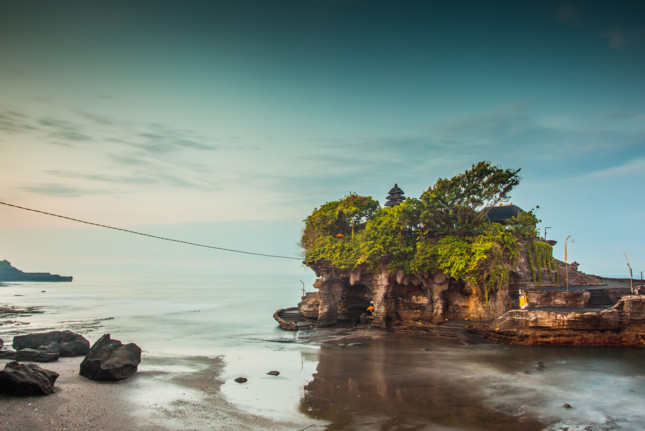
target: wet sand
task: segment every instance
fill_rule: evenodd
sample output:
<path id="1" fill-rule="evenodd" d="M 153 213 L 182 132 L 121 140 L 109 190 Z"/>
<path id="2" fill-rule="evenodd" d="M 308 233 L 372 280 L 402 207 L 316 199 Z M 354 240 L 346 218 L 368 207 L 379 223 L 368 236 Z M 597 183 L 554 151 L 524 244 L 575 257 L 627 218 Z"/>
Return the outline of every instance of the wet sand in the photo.
<path id="1" fill-rule="evenodd" d="M 316 368 L 305 387 L 299 402 L 300 415 L 286 414 L 286 419 L 264 418 L 260 404 L 233 405 L 228 396 L 237 391 L 245 392 L 250 400 L 274 400 L 285 413 L 289 411 L 288 382 L 293 376 L 267 377 L 262 370 L 249 371 L 249 382 L 237 385 L 223 358 L 144 356 L 139 372 L 133 378 L 117 383 L 99 383 L 80 377 L 77 371 L 82 358 L 63 358 L 57 362 L 40 365 L 60 373 L 55 393 L 49 396 L 24 398 L 0 397 L 0 429 L 5 430 L 217 430 L 393 430 L 584 430 L 598 431 L 644 429 L 645 418 L 637 402 L 645 397 L 645 376 L 642 371 L 643 350 L 634 349 L 535 348 L 475 343 L 460 336 L 414 335 L 365 330 L 320 330 L 303 343 L 321 348 L 300 350 L 301 355 L 312 355 Z M 252 359 L 263 369 L 270 361 L 256 352 Z M 569 402 L 573 409 L 563 408 Z"/>
<path id="2" fill-rule="evenodd" d="M 0 395 L 0 429 L 7 431 L 103 430 L 107 431 L 140 430 L 203 430 L 207 429 L 230 430 L 295 430 L 304 428 L 311 424 L 278 422 L 238 410 L 223 398 L 219 389 L 223 382 L 218 378 L 225 364 L 220 358 L 211 359 L 202 357 L 180 358 L 152 358 L 144 358 L 139 372 L 132 378 L 119 382 L 96 382 L 82 377 L 77 373 L 82 358 L 62 358 L 56 362 L 37 365 L 57 372 L 61 375 L 56 382 L 54 395 L 35 397 L 13 397 Z M 9 361 L 1 360 L 0 367 Z M 309 426 L 308 431 L 317 429 Z"/>

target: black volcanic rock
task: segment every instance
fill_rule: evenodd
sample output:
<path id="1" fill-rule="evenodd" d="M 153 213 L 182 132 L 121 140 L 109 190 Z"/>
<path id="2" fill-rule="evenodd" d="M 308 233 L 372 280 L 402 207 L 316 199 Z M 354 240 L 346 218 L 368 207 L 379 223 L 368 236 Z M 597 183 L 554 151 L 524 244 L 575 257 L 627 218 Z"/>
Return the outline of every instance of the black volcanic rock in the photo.
<path id="1" fill-rule="evenodd" d="M 141 351 L 140 347 L 133 343 L 124 345 L 118 340 L 112 340 L 109 334 L 105 334 L 98 340 L 94 344 L 80 366 L 80 374 L 83 376 L 93 380 L 104 380 L 113 381 L 126 379 L 135 373 L 141 360 Z"/>
<path id="2" fill-rule="evenodd" d="M 16 352 L 12 350 L 0 350 L 0 359 L 5 359 L 16 360 Z"/>
<path id="3" fill-rule="evenodd" d="M 37 362 L 50 362 L 57 361 L 60 355 L 57 351 L 35 349 L 25 348 L 26 349 L 16 350 L 16 361 Z"/>
<path id="4" fill-rule="evenodd" d="M 54 389 L 54 384 L 59 375 L 58 373 L 41 368 L 34 364 L 22 364 L 14 361 L 6 364 L 4 370 L 0 371 L 0 392 L 12 395 L 20 395 L 24 396 L 33 395 L 45 395 L 53 393 Z"/>
<path id="5" fill-rule="evenodd" d="M 17 350 L 28 348 L 41 350 L 54 351 L 58 352 L 61 357 L 83 356 L 89 352 L 89 341 L 79 334 L 68 330 L 64 331 L 54 331 L 24 335 L 14 337 L 13 343 L 13 347 Z"/>
<path id="6" fill-rule="evenodd" d="M 74 278 L 70 276 L 64 276 L 48 273 L 26 273 L 12 266 L 8 260 L 0 260 L 0 281 L 34 281 L 38 282 L 42 281 L 49 282 L 71 282 Z"/>

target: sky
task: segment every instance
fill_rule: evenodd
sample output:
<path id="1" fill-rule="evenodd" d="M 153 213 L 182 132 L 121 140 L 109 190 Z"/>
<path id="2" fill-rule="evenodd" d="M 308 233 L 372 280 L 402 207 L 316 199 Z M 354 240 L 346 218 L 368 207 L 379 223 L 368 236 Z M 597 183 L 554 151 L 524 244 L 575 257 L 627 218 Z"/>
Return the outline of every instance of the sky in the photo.
<path id="1" fill-rule="evenodd" d="M 521 168 L 521 182 L 510 201 L 526 209 L 536 207 L 550 238 L 558 240 L 554 255 L 562 257 L 564 236 L 573 235 L 568 254 L 587 272 L 626 276 L 625 252 L 637 274 L 645 269 L 642 190 L 645 181 L 645 6 L 640 2 L 392 2 L 330 1 L 232 2 L 1 2 L 0 10 L 0 200 L 106 223 L 230 247 L 298 256 L 303 220 L 318 205 L 353 192 L 383 200 L 395 182 L 411 197 L 417 197 L 440 177 L 450 177 L 485 159 L 504 168 Z M 91 261 L 106 272 L 126 263 L 183 260 L 231 273 L 250 266 L 269 271 L 307 271 L 296 261 L 260 263 L 258 259 L 217 254 L 132 239 L 9 208 L 0 208 L 0 255 L 29 270 L 75 270 Z"/>

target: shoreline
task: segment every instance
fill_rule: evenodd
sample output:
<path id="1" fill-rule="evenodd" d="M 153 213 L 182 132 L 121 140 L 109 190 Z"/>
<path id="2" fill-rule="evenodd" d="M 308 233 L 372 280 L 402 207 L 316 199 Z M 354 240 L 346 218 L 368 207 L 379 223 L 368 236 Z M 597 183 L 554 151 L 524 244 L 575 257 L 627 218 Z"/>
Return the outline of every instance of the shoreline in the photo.
<path id="1" fill-rule="evenodd" d="M 190 357 L 166 357 L 144 356 L 138 372 L 130 378 L 119 382 L 96 382 L 80 376 L 78 372 L 82 357 L 62 358 L 55 362 L 36 364 L 61 374 L 55 383 L 55 392 L 47 396 L 16 397 L 0 394 L 0 421 L 3 431 L 14 431 L 25 430 L 40 431 L 77 429 L 81 430 L 98 429 L 109 431 L 121 431 L 127 429 L 134 429 L 143 431 L 196 429 L 241 430 L 295 430 L 317 423 L 313 419 L 307 424 L 276 421 L 238 409 L 225 399 L 220 389 L 225 382 L 219 378 L 225 366 L 224 358 Z M 0 360 L 0 367 L 4 367 L 8 360 Z M 310 430 L 318 429 L 311 425 Z"/>
<path id="2" fill-rule="evenodd" d="M 497 429 L 558 430 L 563 428 L 621 430 L 645 425 L 645 419 L 621 403 L 615 405 L 603 397 L 587 398 L 596 381 L 605 386 L 619 380 L 614 398 L 635 400 L 642 396 L 641 352 L 632 350 L 551 348 L 499 345 L 464 331 L 464 325 L 443 324 L 429 330 L 392 333 L 381 329 L 325 328 L 292 337 L 290 333 L 228 331 L 218 335 L 215 325 L 205 326 L 204 337 L 188 327 L 168 337 L 166 325 L 176 325 L 200 314 L 166 315 L 166 319 L 132 323 L 131 317 L 96 308 L 95 301 L 78 316 L 77 309 L 60 316 L 60 303 L 44 302 L 44 314 L 24 315 L 22 321 L 31 324 L 9 332 L 73 327 L 92 341 L 105 331 L 118 338 L 140 343 L 144 350 L 139 370 L 131 379 L 115 383 L 97 383 L 77 375 L 82 356 L 37 365 L 60 373 L 55 393 L 46 397 L 12 398 L 0 395 L 0 422 L 6 430 L 164 430 L 276 430 L 371 429 L 395 426 L 412 429 L 483 430 L 492 423 Z M 280 377 L 265 376 L 267 370 L 280 370 Z M 18 303 L 23 307 L 43 303 L 38 300 Z M 249 379 L 244 385 L 233 382 L 239 375 Z M 104 322 L 95 316 L 102 313 L 113 318 Z M 612 425 L 617 418 L 626 422 L 626 427 Z M 194 337 L 205 346 L 201 349 L 186 349 L 197 345 Z M 572 409 L 562 408 L 564 402 L 573 405 Z M 8 333 L 4 340 L 10 347 L 11 339 Z M 616 376 L 616 360 L 622 364 Z M 9 361 L 0 359 L 0 368 Z"/>

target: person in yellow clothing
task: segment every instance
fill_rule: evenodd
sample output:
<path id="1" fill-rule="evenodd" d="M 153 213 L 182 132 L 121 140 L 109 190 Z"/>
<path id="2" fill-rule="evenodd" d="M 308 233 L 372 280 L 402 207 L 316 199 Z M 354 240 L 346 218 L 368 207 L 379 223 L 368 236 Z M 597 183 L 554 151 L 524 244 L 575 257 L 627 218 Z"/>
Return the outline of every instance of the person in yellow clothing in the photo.
<path id="1" fill-rule="evenodd" d="M 375 307 L 373 301 L 371 301 L 369 306 L 366 309 L 366 310 L 370 316 L 372 315 L 375 309 Z"/>

